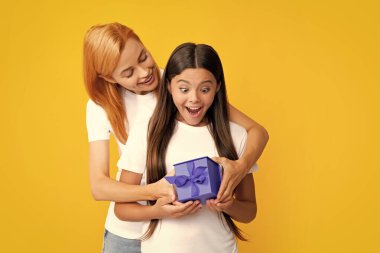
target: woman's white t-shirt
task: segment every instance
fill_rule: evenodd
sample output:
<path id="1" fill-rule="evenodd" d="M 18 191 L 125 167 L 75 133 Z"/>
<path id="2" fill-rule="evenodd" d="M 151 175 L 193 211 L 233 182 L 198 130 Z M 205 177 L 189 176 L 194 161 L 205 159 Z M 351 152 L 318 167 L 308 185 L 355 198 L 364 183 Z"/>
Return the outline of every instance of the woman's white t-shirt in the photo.
<path id="1" fill-rule="evenodd" d="M 127 90 L 126 89 L 123 93 L 124 104 L 126 109 L 128 122 L 128 139 L 126 145 L 123 144 L 116 138 L 117 143 L 120 156 L 126 152 L 128 158 L 129 156 L 129 152 L 134 149 L 130 144 L 129 138 L 134 134 L 136 126 L 147 125 L 157 103 L 157 99 L 153 92 L 143 95 L 138 95 Z M 89 142 L 100 140 L 110 140 L 110 133 L 114 133 L 105 111 L 102 107 L 96 104 L 90 99 L 87 104 L 86 121 Z M 111 202 L 109 208 L 105 224 L 105 228 L 110 232 L 124 238 L 133 239 L 139 238 L 142 234 L 142 222 L 127 222 L 119 220 L 114 213 L 114 202 Z M 121 170 L 119 166 L 116 178 L 119 182 Z M 144 178 L 140 184 L 145 184 Z M 123 158 L 119 158 L 118 165 Z"/>
<path id="2" fill-rule="evenodd" d="M 236 242 L 233 234 L 229 229 L 224 219 L 219 217 L 217 213 L 209 210 L 205 206 L 195 214 L 175 219 L 166 218 L 161 220 L 154 233 L 150 239 L 142 242 L 142 252 L 147 253 L 154 252 L 179 253 L 209 252 L 207 253 L 237 252 Z M 207 126 L 199 127 L 194 127 L 181 122 L 177 121 L 177 125 L 168 146 L 166 158 L 166 165 L 167 171 L 173 170 L 173 164 L 200 157 L 208 156 L 210 157 L 219 156 L 212 137 Z M 134 172 L 145 174 L 146 148 L 146 130 L 147 124 L 135 128 L 142 131 L 130 136 L 130 142 L 135 148 L 121 157 L 119 168 L 131 170 Z M 247 137 L 247 133 L 244 128 L 234 123 L 230 122 L 231 133 L 234 145 L 239 157 L 241 156 L 245 148 Z M 250 173 L 258 169 L 257 164 L 251 168 Z M 149 222 L 145 222 L 144 227 L 144 231 L 148 228 Z"/>

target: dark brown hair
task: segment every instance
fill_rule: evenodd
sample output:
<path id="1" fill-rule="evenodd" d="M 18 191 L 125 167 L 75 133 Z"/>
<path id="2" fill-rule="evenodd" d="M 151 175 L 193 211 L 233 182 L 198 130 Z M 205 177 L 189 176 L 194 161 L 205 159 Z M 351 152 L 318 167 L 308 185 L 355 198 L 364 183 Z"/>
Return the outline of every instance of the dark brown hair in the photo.
<path id="1" fill-rule="evenodd" d="M 211 46 L 203 44 L 185 43 L 179 46 L 174 50 L 169 59 L 164 71 L 161 84 L 159 88 L 158 102 L 149 124 L 148 137 L 147 162 L 147 183 L 153 183 L 163 178 L 166 174 L 166 168 L 165 161 L 167 148 L 176 125 L 177 109 L 174 103 L 168 88 L 173 77 L 179 74 L 186 69 L 191 68 L 203 68 L 211 72 L 220 86 L 212 104 L 205 115 L 209 130 L 214 140 L 219 155 L 227 158 L 233 160 L 239 159 L 231 137 L 228 113 L 228 103 L 224 75 L 221 61 L 217 53 Z M 242 240 L 246 240 L 239 229 L 234 223 L 230 216 L 225 213 L 223 213 L 228 226 L 235 236 Z M 154 231 L 159 221 L 156 219 L 151 221 L 147 231 L 142 237 L 143 240 L 150 238 Z M 156 202 L 150 201 L 151 206 Z"/>

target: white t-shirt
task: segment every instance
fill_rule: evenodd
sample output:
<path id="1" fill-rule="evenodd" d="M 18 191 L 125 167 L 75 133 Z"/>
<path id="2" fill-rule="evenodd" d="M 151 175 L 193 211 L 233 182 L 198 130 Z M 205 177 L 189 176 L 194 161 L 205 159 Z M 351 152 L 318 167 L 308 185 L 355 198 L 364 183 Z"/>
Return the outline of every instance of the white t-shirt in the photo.
<path id="1" fill-rule="evenodd" d="M 153 112 L 157 102 L 157 98 L 152 92 L 145 95 L 138 95 L 127 90 L 123 91 L 123 97 L 128 119 L 128 139 L 125 145 L 120 142 L 116 139 L 120 156 L 121 155 L 126 152 L 128 158 L 131 149 L 133 150 L 133 146 L 131 147 L 129 141 L 135 130 L 135 126 L 138 126 L 148 124 L 150 118 Z M 89 142 L 100 140 L 109 140 L 111 133 L 114 133 L 111 125 L 103 108 L 95 103 L 90 99 L 87 104 L 86 123 L 87 124 L 88 138 Z M 109 207 L 105 225 L 105 228 L 112 233 L 124 238 L 132 239 L 139 238 L 142 234 L 142 222 L 127 222 L 119 220 L 114 213 L 114 202 L 111 202 Z M 116 180 L 120 180 L 120 168 L 119 168 L 116 176 Z M 145 180 L 143 179 L 141 184 L 145 184 Z M 120 157 L 118 164 L 121 159 Z"/>
<path id="2" fill-rule="evenodd" d="M 209 252 L 207 253 L 237 252 L 236 242 L 233 234 L 229 229 L 225 222 L 224 218 L 220 219 L 217 213 L 209 210 L 205 206 L 195 214 L 177 219 L 166 218 L 161 220 L 160 224 L 156 229 L 152 237 L 147 240 L 142 242 L 142 252 L 147 253 L 154 252 L 179 253 Z M 209 157 L 218 156 L 214 141 L 209 131 L 207 126 L 199 127 L 194 127 L 178 121 L 178 122 L 172 137 L 168 146 L 166 158 L 166 167 L 168 172 L 173 169 L 173 164 L 200 157 L 209 156 Z M 122 158 L 119 164 L 120 168 L 126 169 L 145 174 L 146 142 L 146 124 L 138 128 L 142 131 L 139 137 L 136 132 L 131 139 L 131 144 L 136 142 L 135 149 L 128 152 L 128 158 Z M 245 148 L 247 137 L 247 133 L 245 129 L 234 123 L 230 122 L 231 133 L 234 145 L 240 158 Z M 258 169 L 257 164 L 251 168 L 250 173 Z M 144 227 L 144 231 L 148 228 L 149 222 L 145 222 Z"/>
<path id="3" fill-rule="evenodd" d="M 122 96 L 123 96 L 124 103 L 127 114 L 129 132 L 134 126 L 134 125 L 149 121 L 157 102 L 157 99 L 153 92 L 144 95 L 140 95 L 136 94 L 124 89 Z M 114 134 L 114 132 L 106 114 L 105 110 L 90 99 L 89 99 L 87 104 L 86 113 L 86 122 L 89 142 L 100 140 L 110 140 L 110 133 Z M 119 153 L 124 145 L 116 139 L 119 149 Z"/>

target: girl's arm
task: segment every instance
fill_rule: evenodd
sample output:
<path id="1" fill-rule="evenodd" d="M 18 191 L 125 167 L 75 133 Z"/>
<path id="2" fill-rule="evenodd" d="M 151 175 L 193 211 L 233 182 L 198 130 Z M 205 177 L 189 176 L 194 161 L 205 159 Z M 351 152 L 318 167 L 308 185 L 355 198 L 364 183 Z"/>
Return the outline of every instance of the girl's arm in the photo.
<path id="1" fill-rule="evenodd" d="M 159 219 L 169 217 L 176 218 L 194 213 L 200 208 L 199 201 L 194 202 L 190 201 L 185 203 L 175 202 L 172 206 L 173 199 L 168 197 L 164 197 L 157 200 L 156 204 L 152 206 L 142 205 L 138 203 L 115 203 L 114 212 L 118 219 L 126 221 L 142 221 L 154 219 Z M 120 181 L 126 183 L 133 185 L 140 184 L 142 176 L 142 174 L 132 172 L 126 170 L 122 170 L 121 174 Z"/>
<path id="2" fill-rule="evenodd" d="M 239 222 L 246 223 L 250 222 L 256 217 L 257 209 L 255 193 L 255 189 L 253 175 L 249 172 L 237 187 L 234 198 L 230 198 L 229 200 L 224 203 L 218 203 L 214 200 L 208 200 L 207 204 L 208 208 L 214 211 L 224 212 L 231 216 L 230 217 Z"/>
<path id="3" fill-rule="evenodd" d="M 255 164 L 262 153 L 269 139 L 269 135 L 266 129 L 231 105 L 229 105 L 229 114 L 230 120 L 240 125 L 245 128 L 248 134 L 248 137 L 245 150 L 239 160 L 234 161 L 221 157 L 212 158 L 222 166 L 224 170 L 221 184 L 217 198 L 217 202 L 225 202 L 227 198 L 231 197 L 235 188 L 246 175 L 250 168 Z"/>
<path id="4" fill-rule="evenodd" d="M 89 143 L 89 172 L 91 191 L 95 200 L 117 201 L 121 202 L 126 201 L 131 202 L 141 200 L 153 200 L 162 197 L 173 197 L 174 195 L 173 189 L 171 185 L 163 179 L 153 184 L 143 186 L 137 185 L 131 185 L 121 182 L 119 182 L 111 178 L 109 172 L 109 140 L 100 140 L 98 141 L 93 141 Z"/>

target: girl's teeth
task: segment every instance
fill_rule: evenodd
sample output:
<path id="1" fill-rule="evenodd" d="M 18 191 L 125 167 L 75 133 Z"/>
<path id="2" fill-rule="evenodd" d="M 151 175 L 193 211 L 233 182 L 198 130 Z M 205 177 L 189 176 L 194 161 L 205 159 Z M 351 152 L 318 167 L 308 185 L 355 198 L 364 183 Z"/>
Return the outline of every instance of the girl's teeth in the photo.
<path id="1" fill-rule="evenodd" d="M 189 113 L 194 114 L 198 113 L 200 111 L 201 107 L 194 108 L 186 107 L 186 109 L 187 109 Z"/>

